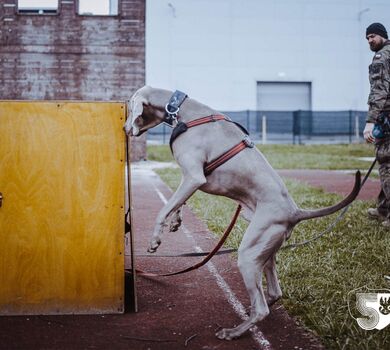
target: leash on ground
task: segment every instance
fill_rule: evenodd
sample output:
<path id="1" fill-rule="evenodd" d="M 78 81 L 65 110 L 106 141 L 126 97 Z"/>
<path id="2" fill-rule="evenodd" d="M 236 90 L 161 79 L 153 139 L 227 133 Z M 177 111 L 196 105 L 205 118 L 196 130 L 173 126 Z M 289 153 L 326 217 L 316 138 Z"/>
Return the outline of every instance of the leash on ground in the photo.
<path id="1" fill-rule="evenodd" d="M 136 253 L 137 258 L 138 257 L 146 257 L 155 258 L 160 257 L 158 258 L 171 257 L 193 257 L 206 256 L 211 252 L 189 252 L 191 253 L 173 254 L 156 254 L 146 253 L 148 254 L 142 253 Z M 219 255 L 228 254 L 237 251 L 237 249 L 233 248 L 229 248 L 231 249 L 226 249 L 217 251 L 214 255 Z"/>
<path id="2" fill-rule="evenodd" d="M 136 270 L 137 275 L 141 276 L 150 277 L 157 277 L 170 276 L 182 274 L 196 269 L 206 264 L 218 251 L 228 237 L 236 222 L 241 210 L 241 205 L 238 205 L 234 215 L 229 225 L 225 231 L 223 235 L 217 244 L 212 251 L 208 252 L 206 257 L 198 263 L 189 267 L 175 272 L 167 273 L 157 273 L 147 272 L 140 270 Z M 201 253 L 190 253 L 192 257 L 196 254 L 198 255 Z M 131 272 L 128 269 L 127 271 Z"/>

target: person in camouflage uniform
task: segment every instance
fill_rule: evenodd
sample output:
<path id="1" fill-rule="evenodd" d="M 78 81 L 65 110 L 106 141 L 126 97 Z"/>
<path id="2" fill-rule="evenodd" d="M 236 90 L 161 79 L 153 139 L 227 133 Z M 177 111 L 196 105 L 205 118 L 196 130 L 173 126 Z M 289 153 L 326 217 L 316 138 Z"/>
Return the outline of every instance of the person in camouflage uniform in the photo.
<path id="1" fill-rule="evenodd" d="M 375 53 L 372 63 L 369 67 L 370 93 L 368 99 L 369 108 L 366 120 L 366 125 L 363 134 L 366 141 L 370 143 L 375 143 L 376 149 L 376 156 L 379 166 L 379 173 L 381 184 L 381 190 L 377 202 L 377 208 L 371 208 L 367 210 L 370 217 L 382 220 L 382 225 L 386 227 L 390 227 L 390 131 L 387 122 L 390 121 L 390 42 L 385 27 L 379 23 L 373 23 L 366 29 L 366 37 L 371 50 Z"/>

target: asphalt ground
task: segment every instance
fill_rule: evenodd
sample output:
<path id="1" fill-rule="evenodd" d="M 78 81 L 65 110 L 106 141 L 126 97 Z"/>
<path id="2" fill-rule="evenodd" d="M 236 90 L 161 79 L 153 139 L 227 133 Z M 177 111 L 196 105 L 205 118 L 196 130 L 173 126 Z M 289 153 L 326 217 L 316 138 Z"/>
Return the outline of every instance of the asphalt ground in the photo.
<path id="1" fill-rule="evenodd" d="M 308 169 L 295 169 L 293 170 L 278 170 L 278 172 L 281 176 L 295 179 L 315 187 L 321 188 L 327 192 L 336 193 L 345 196 L 352 190 L 355 178 L 352 172 L 322 170 Z M 375 200 L 380 192 L 380 180 L 370 176 L 367 180 L 356 199 L 365 200 Z M 368 170 L 370 163 L 367 164 L 367 169 L 363 169 L 364 171 Z M 362 180 L 363 182 L 364 175 L 362 175 Z"/>

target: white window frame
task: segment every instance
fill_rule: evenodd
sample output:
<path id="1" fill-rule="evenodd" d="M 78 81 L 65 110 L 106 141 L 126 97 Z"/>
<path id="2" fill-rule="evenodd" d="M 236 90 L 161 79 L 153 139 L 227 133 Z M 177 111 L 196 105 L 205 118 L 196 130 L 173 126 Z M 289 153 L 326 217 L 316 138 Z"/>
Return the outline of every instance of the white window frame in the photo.
<path id="1" fill-rule="evenodd" d="M 32 4 L 32 6 L 30 6 L 24 5 L 20 6 L 20 0 L 17 0 L 17 12 L 18 14 L 33 15 L 57 15 L 60 11 L 59 5 L 59 0 L 53 1 L 53 3 L 55 2 L 56 3 L 56 7 L 50 7 L 44 4 L 40 5 L 36 5 Z"/>
<path id="2" fill-rule="evenodd" d="M 98 16 L 109 17 L 114 17 L 119 15 L 119 4 L 121 0 L 101 0 L 99 1 L 104 1 L 109 3 L 110 5 L 112 2 L 111 9 L 109 5 L 109 13 L 104 13 L 100 12 L 98 13 L 90 12 L 84 11 L 86 12 L 80 12 L 80 3 L 86 1 L 90 1 L 88 0 L 77 0 L 77 2 L 76 7 L 77 5 L 76 13 L 80 16 L 87 16 L 94 17 Z M 112 12 L 111 13 L 113 7 L 114 11 Z"/>

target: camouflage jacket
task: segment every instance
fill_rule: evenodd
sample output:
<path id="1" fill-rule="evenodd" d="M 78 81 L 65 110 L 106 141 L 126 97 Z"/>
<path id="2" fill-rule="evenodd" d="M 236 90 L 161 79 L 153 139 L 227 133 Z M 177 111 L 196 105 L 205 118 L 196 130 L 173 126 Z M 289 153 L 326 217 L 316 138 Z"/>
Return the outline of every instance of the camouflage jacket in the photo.
<path id="1" fill-rule="evenodd" d="M 369 71 L 370 91 L 368 99 L 369 110 L 366 121 L 369 122 L 375 123 L 379 114 L 385 111 L 390 111 L 390 40 L 387 40 L 382 49 L 375 53 L 372 63 L 369 67 Z"/>

